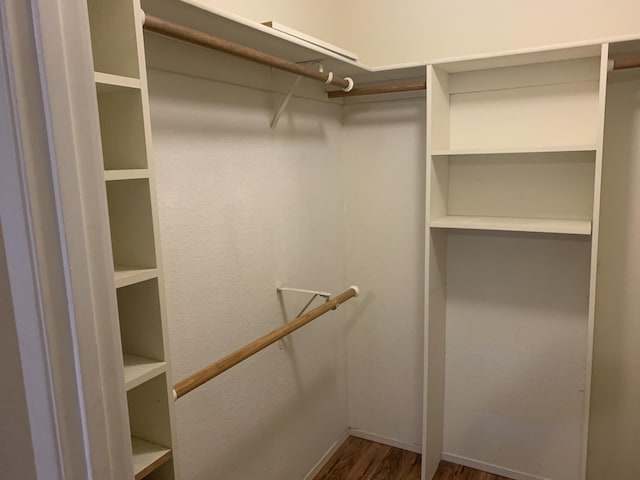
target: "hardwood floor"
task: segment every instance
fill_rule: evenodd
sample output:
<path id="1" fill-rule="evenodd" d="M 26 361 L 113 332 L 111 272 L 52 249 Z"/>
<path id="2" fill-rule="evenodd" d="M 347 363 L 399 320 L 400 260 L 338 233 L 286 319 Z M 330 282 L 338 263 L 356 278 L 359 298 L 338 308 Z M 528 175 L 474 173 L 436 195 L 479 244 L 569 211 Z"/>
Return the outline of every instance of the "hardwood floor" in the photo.
<path id="1" fill-rule="evenodd" d="M 420 480 L 420 468 L 421 456 L 415 453 L 354 437 L 349 437 L 313 480 L 349 480 L 353 479 L 370 480 Z"/>
<path id="2" fill-rule="evenodd" d="M 432 480 L 510 480 L 509 478 L 493 474 L 454 464 L 449 462 L 441 461 L 438 469 Z"/>
<path id="3" fill-rule="evenodd" d="M 330 459 L 313 480 L 420 480 L 421 468 L 421 455 L 401 449 L 354 437 L 349 437 L 340 448 Z M 503 477 L 442 461 L 435 475 L 432 480 L 510 480 Z"/>

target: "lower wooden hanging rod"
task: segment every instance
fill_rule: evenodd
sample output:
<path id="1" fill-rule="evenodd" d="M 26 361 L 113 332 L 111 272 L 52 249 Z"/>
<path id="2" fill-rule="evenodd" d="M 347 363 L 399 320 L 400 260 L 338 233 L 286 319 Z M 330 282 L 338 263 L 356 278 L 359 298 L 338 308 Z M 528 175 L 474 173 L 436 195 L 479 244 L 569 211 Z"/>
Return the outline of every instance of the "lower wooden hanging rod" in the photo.
<path id="1" fill-rule="evenodd" d="M 322 72 L 313 68 L 278 57 L 226 40 L 144 13 L 144 29 L 156 33 L 200 46 L 219 51 L 302 76 L 340 87 L 347 91 L 353 89 L 353 80 L 348 77 L 341 77 L 330 72 Z"/>
<path id="2" fill-rule="evenodd" d="M 174 399 L 179 398 L 212 379 L 256 353 L 329 311 L 335 309 L 342 303 L 359 294 L 359 287 L 353 286 L 332 299 L 266 335 L 244 346 L 174 385 Z"/>
<path id="3" fill-rule="evenodd" d="M 328 98 L 346 97 L 379 94 L 413 91 L 424 90 L 426 89 L 426 82 L 415 82 L 413 83 L 407 83 L 390 85 L 355 88 L 348 92 L 340 90 L 332 91 L 327 92 Z"/>
<path id="4" fill-rule="evenodd" d="M 633 58 L 614 60 L 610 60 L 609 65 L 609 70 L 619 70 L 636 68 L 640 67 L 640 57 L 635 57 L 637 58 Z"/>

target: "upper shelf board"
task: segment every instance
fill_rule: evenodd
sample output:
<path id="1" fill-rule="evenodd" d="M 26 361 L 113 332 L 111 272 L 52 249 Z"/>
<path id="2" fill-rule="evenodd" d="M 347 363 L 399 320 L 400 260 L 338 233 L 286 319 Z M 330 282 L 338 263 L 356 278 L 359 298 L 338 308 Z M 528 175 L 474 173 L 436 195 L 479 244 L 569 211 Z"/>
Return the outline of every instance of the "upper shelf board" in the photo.
<path id="1" fill-rule="evenodd" d="M 357 62 L 359 58 L 357 54 L 319 39 L 316 38 L 294 29 L 278 23 L 274 21 L 270 21 L 262 23 L 264 25 L 304 41 L 328 50 L 348 59 Z"/>
<path id="2" fill-rule="evenodd" d="M 145 13 L 159 17 L 181 25 L 298 63 L 313 62 L 322 63 L 325 72 L 331 71 L 338 75 L 351 77 L 356 84 L 382 82 L 417 77 L 426 78 L 426 64 L 420 62 L 372 68 L 334 52 L 329 49 L 270 27 L 215 8 L 202 0 L 142 0 L 141 4 Z"/>
<path id="3" fill-rule="evenodd" d="M 564 48 L 552 47 L 546 47 L 535 50 L 527 50 L 508 52 L 499 56 L 494 54 L 483 56 L 465 57 L 441 60 L 431 63 L 437 68 L 452 73 L 480 70 L 509 67 L 514 66 L 570 60 L 583 58 L 596 57 L 601 54 L 601 43 L 578 46 L 573 46 Z"/>
<path id="4" fill-rule="evenodd" d="M 592 226 L 591 221 L 587 220 L 553 219 L 529 218 L 501 217 L 469 216 L 447 216 L 436 220 L 432 220 L 430 224 L 431 228 L 461 229 L 521 232 L 587 235 L 591 234 Z"/>
<path id="5" fill-rule="evenodd" d="M 490 148 L 468 149 L 453 149 L 439 150 L 441 149 L 432 150 L 431 156 L 450 156 L 473 155 L 493 155 L 539 153 L 559 153 L 582 152 L 596 151 L 596 145 L 589 144 L 587 145 L 575 145 L 551 147 L 512 148 Z"/>

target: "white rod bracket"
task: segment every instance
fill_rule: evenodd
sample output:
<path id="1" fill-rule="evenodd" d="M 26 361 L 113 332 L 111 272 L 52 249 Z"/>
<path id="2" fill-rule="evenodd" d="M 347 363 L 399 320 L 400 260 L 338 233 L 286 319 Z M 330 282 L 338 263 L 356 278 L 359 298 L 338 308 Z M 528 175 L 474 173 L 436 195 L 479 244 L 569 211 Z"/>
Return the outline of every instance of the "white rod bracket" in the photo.
<path id="1" fill-rule="evenodd" d="M 275 129 L 282 114 L 283 113 L 292 97 L 294 91 L 300 82 L 303 76 L 298 75 L 295 80 L 289 91 L 283 101 L 280 107 L 275 114 L 270 125 L 270 129 Z"/>
<path id="2" fill-rule="evenodd" d="M 303 315 L 308 308 L 317 297 L 323 297 L 327 303 L 330 299 L 331 293 L 327 292 L 310 290 L 285 287 L 278 287 L 277 290 L 278 295 L 281 295 L 283 291 L 287 291 L 312 295 L 311 299 L 310 299 L 295 317 L 297 318 Z"/>
<path id="3" fill-rule="evenodd" d="M 311 290 L 286 287 L 278 287 L 276 292 L 288 291 L 308 294 L 320 296 L 326 299 L 328 299 L 331 297 L 331 293 L 327 292 Z"/>
<path id="4" fill-rule="evenodd" d="M 345 92 L 349 92 L 353 89 L 354 85 L 354 82 L 352 78 L 350 77 L 345 77 L 345 79 L 348 83 L 348 86 L 342 89 Z M 328 83 L 330 83 L 329 81 Z"/>

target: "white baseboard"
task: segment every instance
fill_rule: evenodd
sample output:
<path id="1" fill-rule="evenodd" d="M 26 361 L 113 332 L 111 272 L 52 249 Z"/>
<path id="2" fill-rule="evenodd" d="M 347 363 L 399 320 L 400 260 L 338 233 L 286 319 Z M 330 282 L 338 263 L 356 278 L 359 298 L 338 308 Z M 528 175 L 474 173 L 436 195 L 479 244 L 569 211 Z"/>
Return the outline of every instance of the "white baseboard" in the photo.
<path id="1" fill-rule="evenodd" d="M 350 430 L 351 429 L 347 428 L 325 453 L 304 478 L 304 480 L 312 480 L 320 471 L 329 460 L 332 456 L 342 445 L 350 435 Z"/>
<path id="2" fill-rule="evenodd" d="M 469 467 L 516 480 L 550 480 L 550 479 L 505 468 L 468 458 L 453 454 L 442 453 L 441 458 L 446 461 L 460 465 Z"/>
<path id="3" fill-rule="evenodd" d="M 398 448 L 417 453 L 421 453 L 421 447 L 420 445 L 408 443 L 385 437 L 379 435 L 353 428 L 349 428 L 349 434 L 352 436 L 363 439 L 368 440 Z"/>

